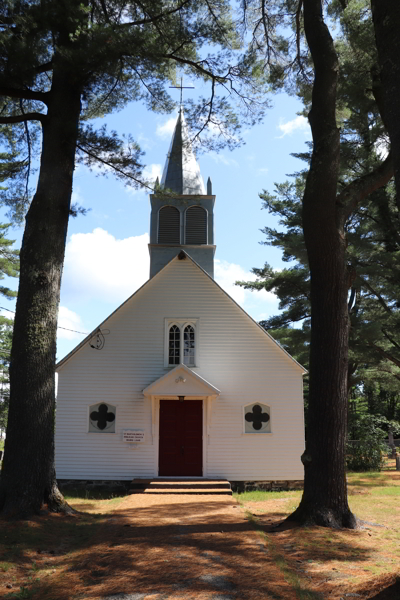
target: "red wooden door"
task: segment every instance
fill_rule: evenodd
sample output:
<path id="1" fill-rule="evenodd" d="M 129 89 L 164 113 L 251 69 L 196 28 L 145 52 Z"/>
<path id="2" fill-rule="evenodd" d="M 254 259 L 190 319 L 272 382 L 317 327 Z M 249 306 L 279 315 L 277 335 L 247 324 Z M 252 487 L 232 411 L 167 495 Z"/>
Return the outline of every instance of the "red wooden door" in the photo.
<path id="1" fill-rule="evenodd" d="M 202 476 L 202 458 L 203 452 L 202 433 L 203 429 L 202 418 L 203 411 L 202 400 L 188 400 L 184 401 L 174 400 L 160 400 L 160 426 L 159 449 L 159 476 Z"/>

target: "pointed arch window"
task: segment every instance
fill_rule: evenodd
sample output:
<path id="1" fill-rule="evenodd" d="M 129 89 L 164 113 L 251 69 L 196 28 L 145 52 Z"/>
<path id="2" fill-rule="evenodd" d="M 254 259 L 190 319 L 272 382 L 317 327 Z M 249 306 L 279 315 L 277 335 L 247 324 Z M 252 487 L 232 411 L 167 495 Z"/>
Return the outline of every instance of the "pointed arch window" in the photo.
<path id="1" fill-rule="evenodd" d="M 197 333 L 198 319 L 183 320 L 175 319 L 166 319 L 166 338 L 165 366 L 175 366 L 180 364 L 184 364 L 189 367 L 196 366 L 196 358 L 198 342 L 197 337 Z"/>
<path id="2" fill-rule="evenodd" d="M 195 357 L 195 331 L 193 325 L 188 325 L 184 328 L 183 335 L 183 363 L 188 366 L 193 366 L 195 363 L 194 359 Z"/>
<path id="3" fill-rule="evenodd" d="M 170 206 L 165 206 L 160 209 L 159 214 L 158 243 L 163 244 L 180 244 L 180 213 L 177 208 Z"/>
<path id="4" fill-rule="evenodd" d="M 169 339 L 168 362 L 169 365 L 176 365 L 180 364 L 181 335 L 180 328 L 176 325 L 172 325 L 169 330 Z"/>
<path id="5" fill-rule="evenodd" d="M 207 212 L 202 206 L 192 206 L 187 209 L 185 216 L 186 216 L 185 225 L 185 243 L 196 245 L 207 244 Z"/>

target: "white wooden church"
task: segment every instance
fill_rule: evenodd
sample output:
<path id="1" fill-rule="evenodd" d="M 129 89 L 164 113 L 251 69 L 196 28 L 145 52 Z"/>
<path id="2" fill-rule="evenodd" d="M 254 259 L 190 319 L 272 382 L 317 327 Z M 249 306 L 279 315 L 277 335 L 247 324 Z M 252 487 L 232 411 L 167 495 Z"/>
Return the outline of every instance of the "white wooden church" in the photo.
<path id="1" fill-rule="evenodd" d="M 58 385 L 56 420 L 56 470 L 58 479 L 91 480 L 130 480 L 134 478 L 179 477 L 225 478 L 230 481 L 303 480 L 303 469 L 300 458 L 304 448 L 304 427 L 302 381 L 305 370 L 214 281 L 213 262 L 215 253 L 213 212 L 215 199 L 208 179 L 206 190 L 190 144 L 182 110 L 178 117 L 159 190 L 151 196 L 150 245 L 150 279 L 117 309 L 91 334 L 57 365 Z"/>

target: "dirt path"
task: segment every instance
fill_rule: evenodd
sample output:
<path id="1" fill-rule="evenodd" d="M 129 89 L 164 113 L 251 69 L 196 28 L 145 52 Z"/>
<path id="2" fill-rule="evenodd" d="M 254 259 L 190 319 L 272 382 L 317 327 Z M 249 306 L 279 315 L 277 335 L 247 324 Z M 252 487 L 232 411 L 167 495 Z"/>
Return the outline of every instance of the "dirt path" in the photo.
<path id="1" fill-rule="evenodd" d="M 374 511 L 378 506 L 381 525 L 357 531 L 333 531 L 323 528 L 296 528 L 270 532 L 270 524 L 280 522 L 292 509 L 297 498 L 292 497 L 245 503 L 245 510 L 232 498 L 225 496 L 154 495 L 138 494 L 107 501 L 76 500 L 71 503 L 80 513 L 73 517 L 50 514 L 41 516 L 24 523 L 9 523 L 5 525 L 3 548 L 7 562 L 0 562 L 0 597 L 39 600 L 347 600 L 351 598 L 382 600 L 400 600 L 400 560 L 398 550 L 398 519 L 400 515 L 391 495 L 387 497 L 388 506 L 382 503 L 383 497 L 373 497 Z M 360 505 L 360 515 L 376 520 L 374 515 Z M 365 495 L 355 497 L 360 504 Z"/>
<path id="2" fill-rule="evenodd" d="M 180 496 L 175 495 L 155 496 L 138 494 L 126 498 L 107 522 L 98 544 L 94 543 L 85 557 L 80 556 L 80 563 L 74 567 L 78 575 L 80 570 L 89 571 L 92 584 L 89 593 L 87 580 L 84 599 L 121 600 L 239 600 L 296 599 L 297 595 L 287 582 L 261 537 L 253 528 L 236 502 L 229 497 L 213 496 Z"/>

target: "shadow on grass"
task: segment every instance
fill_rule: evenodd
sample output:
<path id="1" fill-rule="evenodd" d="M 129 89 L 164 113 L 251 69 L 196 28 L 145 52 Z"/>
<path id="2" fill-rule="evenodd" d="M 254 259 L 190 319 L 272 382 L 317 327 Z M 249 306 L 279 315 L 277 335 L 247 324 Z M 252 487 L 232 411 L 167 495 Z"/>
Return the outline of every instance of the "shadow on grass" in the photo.
<path id="1" fill-rule="evenodd" d="M 250 597 L 262 600 L 269 598 L 281 599 L 293 597 L 293 584 L 285 578 L 273 552 L 253 535 L 255 523 L 243 519 L 241 511 L 228 501 L 226 506 L 223 502 L 197 499 L 193 502 L 147 505 L 115 510 L 106 514 L 80 514 L 73 517 L 50 515 L 19 524 L 7 524 L 6 550 L 19 549 L 17 560 L 28 565 L 35 559 L 42 572 L 47 567 L 57 572 L 48 579 L 41 577 L 38 589 L 30 597 L 36 600 L 67 600 L 105 597 L 119 593 L 176 593 L 187 589 L 188 595 L 207 592 L 233 592 L 237 589 L 242 600 Z M 354 560 L 363 561 L 369 558 L 369 552 L 352 545 L 351 536 L 339 545 L 329 544 L 318 530 L 324 528 L 313 528 L 312 535 L 314 540 L 316 530 L 322 541 L 318 546 L 318 560 Z M 277 511 L 257 518 L 256 528 L 263 530 L 273 521 L 282 520 L 287 514 Z M 304 533 L 293 530 L 284 533 L 282 543 L 294 542 L 299 547 Z M 201 574 L 214 574 L 220 573 L 222 589 L 218 588 L 218 579 L 202 579 Z M 304 588 L 299 598 L 319 598 L 318 594 Z M 285 556 L 290 559 L 297 550 L 286 549 Z M 301 549 L 312 560 L 314 549 Z"/>
<path id="2" fill-rule="evenodd" d="M 397 578 L 395 582 L 379 592 L 379 593 L 370 598 L 370 600 L 398 600 L 400 597 L 400 578 Z"/>
<path id="3" fill-rule="evenodd" d="M 347 483 L 349 490 L 353 487 L 361 487 L 366 488 L 381 487 L 392 486 L 396 482 L 400 483 L 400 472 L 396 471 L 384 471 L 380 472 L 351 473 L 347 473 Z"/>

